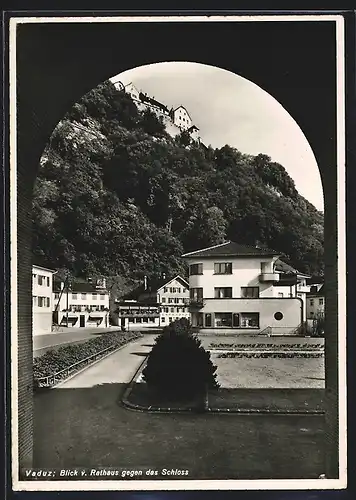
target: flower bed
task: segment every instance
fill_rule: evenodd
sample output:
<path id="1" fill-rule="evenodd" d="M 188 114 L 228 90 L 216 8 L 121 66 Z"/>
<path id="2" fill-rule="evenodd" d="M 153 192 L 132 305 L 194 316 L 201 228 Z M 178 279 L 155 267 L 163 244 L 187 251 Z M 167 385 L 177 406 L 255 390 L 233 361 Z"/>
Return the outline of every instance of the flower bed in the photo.
<path id="1" fill-rule="evenodd" d="M 59 381 L 64 379 L 69 375 L 77 371 L 87 364 L 90 364 L 92 358 L 97 359 L 111 351 L 118 348 L 135 339 L 142 337 L 141 332 L 112 332 L 100 336 L 100 337 L 92 339 L 80 344 L 65 345 L 57 350 L 50 350 L 41 356 L 34 359 L 33 370 L 35 387 L 50 386 Z M 46 378 L 52 378 L 52 380 L 43 380 Z"/>
<path id="2" fill-rule="evenodd" d="M 271 343 L 267 344 L 263 343 L 248 344 L 220 343 L 211 343 L 209 349 L 218 349 L 241 350 L 249 350 L 253 349 L 266 350 L 305 350 L 310 351 L 323 349 L 324 345 L 322 344 L 299 343 L 279 344 Z"/>
<path id="3" fill-rule="evenodd" d="M 317 358 L 325 356 L 323 352 L 309 352 L 305 351 L 305 352 L 300 351 L 284 352 L 275 352 L 277 351 L 269 352 L 251 352 L 245 351 L 247 352 L 230 352 L 222 353 L 218 354 L 218 358 Z"/>

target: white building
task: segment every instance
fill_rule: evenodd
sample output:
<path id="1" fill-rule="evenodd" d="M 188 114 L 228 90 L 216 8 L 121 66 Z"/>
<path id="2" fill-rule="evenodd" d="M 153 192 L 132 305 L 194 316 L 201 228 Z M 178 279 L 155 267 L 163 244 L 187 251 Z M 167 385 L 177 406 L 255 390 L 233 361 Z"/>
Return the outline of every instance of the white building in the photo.
<path id="1" fill-rule="evenodd" d="M 280 254 L 272 250 L 243 245 L 229 241 L 222 244 L 192 252 L 183 255 L 189 265 L 190 309 L 192 325 L 201 328 L 234 329 L 242 333 L 267 331 L 273 334 L 293 334 L 301 330 L 305 316 L 303 300 L 298 294 L 298 285 L 303 286 L 305 277 L 279 259 Z"/>
<path id="2" fill-rule="evenodd" d="M 189 319 L 190 316 L 188 304 L 189 300 L 189 287 L 188 282 L 178 275 L 168 279 L 164 277 L 158 280 L 149 280 L 145 279 L 143 284 L 117 302 L 117 311 L 120 326 L 127 328 L 144 326 L 159 327 L 165 326 L 178 319 L 185 318 Z"/>
<path id="3" fill-rule="evenodd" d="M 109 324 L 109 304 L 110 294 L 106 287 L 105 280 L 87 281 L 79 281 L 75 280 L 67 284 L 62 281 L 55 281 L 53 291 L 53 317 L 54 323 L 61 326 L 76 327 L 90 327 L 94 326 L 107 327 Z"/>
<path id="4" fill-rule="evenodd" d="M 33 335 L 41 335 L 51 333 L 52 329 L 52 309 L 53 305 L 52 301 L 52 297 L 53 275 L 57 272 L 54 270 L 36 265 L 32 265 L 32 296 L 33 300 L 32 311 Z"/>
<path id="5" fill-rule="evenodd" d="M 126 93 L 130 95 L 132 99 L 138 101 L 140 100 L 139 97 L 140 92 L 139 91 L 131 81 L 129 84 L 125 85 L 125 87 L 124 88 Z"/>
<path id="6" fill-rule="evenodd" d="M 308 320 L 312 320 L 317 319 L 321 317 L 324 317 L 325 313 L 325 302 L 324 289 L 324 285 L 316 285 L 312 286 L 310 291 L 307 295 L 306 302 L 306 316 Z"/>
<path id="7" fill-rule="evenodd" d="M 193 124 L 192 120 L 188 112 L 184 106 L 180 105 L 180 106 L 172 110 L 170 113 L 172 119 L 174 124 L 180 128 L 182 130 L 188 130 Z"/>

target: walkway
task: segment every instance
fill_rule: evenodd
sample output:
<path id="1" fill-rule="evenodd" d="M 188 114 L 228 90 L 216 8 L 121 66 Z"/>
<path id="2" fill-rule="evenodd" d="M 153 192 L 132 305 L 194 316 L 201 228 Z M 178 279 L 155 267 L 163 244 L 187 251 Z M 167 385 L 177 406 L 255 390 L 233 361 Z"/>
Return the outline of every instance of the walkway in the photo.
<path id="1" fill-rule="evenodd" d="M 155 335 L 146 334 L 143 338 L 130 343 L 124 347 L 70 379 L 57 386 L 57 388 L 69 389 L 82 388 L 88 388 L 103 384 L 126 384 L 130 382 L 141 363 L 143 362 L 144 358 L 150 351 L 154 341 Z"/>
<path id="2" fill-rule="evenodd" d="M 239 416 L 199 414 L 195 415 L 168 415 L 142 413 L 128 410 L 120 405 L 120 397 L 143 359 L 142 353 L 148 353 L 156 335 L 147 334 L 53 389 L 41 391 L 35 395 L 34 420 L 34 467 L 41 468 L 100 467 L 151 468 L 161 472 L 163 468 L 188 470 L 188 479 L 222 479 L 317 478 L 324 470 L 324 417 L 315 416 L 293 417 L 283 416 Z"/>

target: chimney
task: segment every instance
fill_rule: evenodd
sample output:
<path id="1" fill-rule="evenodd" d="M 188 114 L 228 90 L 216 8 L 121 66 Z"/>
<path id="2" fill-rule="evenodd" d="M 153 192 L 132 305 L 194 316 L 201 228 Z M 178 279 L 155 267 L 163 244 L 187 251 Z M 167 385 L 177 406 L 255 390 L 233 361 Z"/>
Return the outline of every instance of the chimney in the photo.
<path id="1" fill-rule="evenodd" d="M 147 277 L 145 274 L 144 279 L 144 290 L 147 290 Z"/>

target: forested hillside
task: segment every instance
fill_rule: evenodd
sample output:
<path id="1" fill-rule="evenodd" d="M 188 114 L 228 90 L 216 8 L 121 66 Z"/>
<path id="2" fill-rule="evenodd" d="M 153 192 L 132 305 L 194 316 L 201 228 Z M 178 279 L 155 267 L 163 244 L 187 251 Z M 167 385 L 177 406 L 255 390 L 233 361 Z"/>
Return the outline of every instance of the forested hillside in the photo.
<path id="1" fill-rule="evenodd" d="M 247 155 L 227 145 L 218 149 L 190 143 L 186 133 L 173 139 L 166 132 L 163 123 L 151 112 L 140 113 L 128 95 L 115 89 L 113 84 L 107 81 L 84 96 L 56 127 L 42 157 L 34 193 L 33 211 L 34 235 L 33 254 L 54 268 L 68 270 L 74 276 L 104 275 L 123 280 L 157 276 L 163 272 L 167 274 L 186 272 L 180 256 L 184 252 L 219 243 L 226 239 L 247 244 L 259 244 L 282 252 L 286 261 L 302 271 L 319 275 L 323 268 L 323 215 L 297 193 L 293 181 L 282 166 L 262 154 L 255 156 Z"/>

